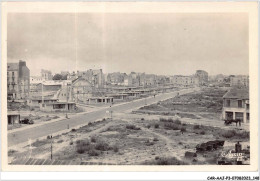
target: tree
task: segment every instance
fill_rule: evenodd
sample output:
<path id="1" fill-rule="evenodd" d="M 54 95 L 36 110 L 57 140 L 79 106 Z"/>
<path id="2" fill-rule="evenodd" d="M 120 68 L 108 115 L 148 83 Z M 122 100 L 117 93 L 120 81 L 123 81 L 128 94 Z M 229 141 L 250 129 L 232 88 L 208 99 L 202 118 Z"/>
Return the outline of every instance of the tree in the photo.
<path id="1" fill-rule="evenodd" d="M 64 77 L 60 74 L 56 74 L 53 76 L 53 80 L 64 80 L 62 78 Z"/>

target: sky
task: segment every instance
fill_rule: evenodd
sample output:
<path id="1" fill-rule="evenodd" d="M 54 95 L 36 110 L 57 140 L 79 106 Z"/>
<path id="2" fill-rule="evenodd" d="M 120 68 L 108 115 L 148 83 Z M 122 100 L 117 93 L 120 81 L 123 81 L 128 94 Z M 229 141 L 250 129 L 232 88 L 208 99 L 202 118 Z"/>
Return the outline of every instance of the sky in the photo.
<path id="1" fill-rule="evenodd" d="M 196 70 L 201 69 L 207 71 L 210 75 L 219 74 L 223 74 L 227 75 L 234 74 L 249 74 L 248 15 L 244 13 L 171 13 L 164 14 L 160 13 L 111 13 L 107 14 L 101 13 L 47 13 L 43 14 L 39 13 L 8 13 L 7 40 L 7 61 L 10 62 L 26 61 L 27 65 L 31 72 L 31 75 L 40 75 L 40 70 L 45 69 L 50 70 L 54 73 L 62 71 L 71 71 L 103 68 L 103 73 L 117 72 L 119 71 L 129 73 L 132 71 L 150 73 L 162 75 L 175 75 L 177 74 L 188 75 L 194 74 Z"/>

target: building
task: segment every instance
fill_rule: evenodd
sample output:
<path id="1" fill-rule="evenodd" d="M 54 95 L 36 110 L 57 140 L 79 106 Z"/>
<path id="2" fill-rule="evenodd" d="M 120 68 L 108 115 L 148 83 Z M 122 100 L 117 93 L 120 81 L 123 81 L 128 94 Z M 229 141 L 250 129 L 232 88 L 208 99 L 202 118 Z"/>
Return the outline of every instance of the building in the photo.
<path id="1" fill-rule="evenodd" d="M 71 80 L 72 81 L 78 78 L 77 74 L 73 71 L 73 72 L 67 75 L 67 80 Z"/>
<path id="2" fill-rule="evenodd" d="M 113 97 L 89 97 L 86 102 L 88 104 L 112 104 L 114 102 Z"/>
<path id="3" fill-rule="evenodd" d="M 179 87 L 189 87 L 198 86 L 199 84 L 199 78 L 195 76 L 188 76 L 178 75 L 174 75 L 170 80 L 173 85 Z"/>
<path id="4" fill-rule="evenodd" d="M 27 105 L 31 107 L 29 108 L 39 108 L 42 103 L 47 104 L 58 102 L 58 99 L 49 97 L 45 97 L 46 96 L 42 97 L 37 97 L 31 98 L 27 100 Z"/>
<path id="5" fill-rule="evenodd" d="M 84 79 L 89 81 L 92 85 L 93 86 L 97 88 L 103 88 L 104 86 L 104 75 L 102 69 L 98 69 L 92 70 L 94 69 L 90 69 L 86 71 L 79 71 L 77 72 L 77 76 L 80 77 L 84 78 Z"/>
<path id="6" fill-rule="evenodd" d="M 106 96 L 111 97 L 112 97 L 115 102 L 118 101 L 122 101 L 127 99 L 128 98 L 128 94 L 120 93 L 116 93 L 118 94 L 109 94 Z"/>
<path id="7" fill-rule="evenodd" d="M 154 86 L 157 84 L 157 80 L 156 77 L 157 79 L 156 75 L 152 74 L 145 74 L 145 85 L 148 86 Z"/>
<path id="8" fill-rule="evenodd" d="M 30 76 L 30 92 L 36 92 L 37 90 L 37 86 L 38 84 L 43 82 L 43 80 L 41 76 Z"/>
<path id="9" fill-rule="evenodd" d="M 242 121 L 243 122 L 249 123 L 250 118 L 249 99 L 249 89 L 247 88 L 237 89 L 239 88 L 232 88 L 231 90 L 226 93 L 223 97 L 223 110 L 222 115 L 223 119 L 228 120 L 233 120 L 238 119 Z"/>
<path id="10" fill-rule="evenodd" d="M 39 92 L 50 92 L 57 91 L 62 88 L 62 83 L 52 82 L 43 82 L 36 85 L 36 91 Z"/>
<path id="11" fill-rule="evenodd" d="M 29 97 L 30 87 L 30 71 L 28 67 L 26 66 L 26 62 L 21 60 L 20 59 L 19 63 L 8 63 L 7 66 L 7 93 L 8 99 L 25 99 Z"/>
<path id="12" fill-rule="evenodd" d="M 138 80 L 138 74 L 134 72 L 132 72 L 126 77 L 125 77 L 124 81 L 124 85 L 127 86 L 139 86 L 140 82 L 140 80 Z"/>
<path id="13" fill-rule="evenodd" d="M 200 87 L 202 85 L 208 85 L 208 73 L 206 71 L 202 70 L 197 70 L 195 74 L 196 77 L 198 77 Z"/>
<path id="14" fill-rule="evenodd" d="M 30 76 L 30 84 L 35 84 L 42 83 L 43 79 L 41 76 Z"/>
<path id="15" fill-rule="evenodd" d="M 124 74 L 119 72 L 113 72 L 115 73 L 111 73 L 107 74 L 107 84 L 119 85 L 123 83 L 124 82 L 124 78 L 125 78 Z"/>
<path id="16" fill-rule="evenodd" d="M 238 76 L 234 76 L 230 77 L 230 83 L 231 87 L 236 87 L 234 86 L 241 87 L 249 87 L 249 76 L 245 75 L 236 75 Z"/>
<path id="17" fill-rule="evenodd" d="M 8 112 L 7 115 L 8 124 L 13 124 L 18 123 L 19 125 L 20 121 L 20 114 L 16 113 L 14 113 Z"/>
<path id="18" fill-rule="evenodd" d="M 41 69 L 41 74 L 42 80 L 52 80 L 52 75 L 51 71 L 47 70 Z"/>
<path id="19" fill-rule="evenodd" d="M 72 81 L 72 87 L 71 89 L 73 97 L 72 99 L 76 102 L 86 102 L 88 98 L 92 96 L 93 87 L 91 83 L 89 81 L 82 77 L 80 77 Z"/>
<path id="20" fill-rule="evenodd" d="M 55 99 L 56 97 L 59 101 L 68 102 L 73 102 L 74 98 L 73 100 L 73 93 L 71 84 L 68 83 L 67 85 L 63 86 L 62 87 L 57 93 L 55 96 Z"/>
<path id="21" fill-rule="evenodd" d="M 71 112 L 75 111 L 76 107 L 76 104 L 73 102 L 50 102 L 52 103 L 48 103 L 40 104 L 40 109 L 41 111 L 50 112 Z"/>

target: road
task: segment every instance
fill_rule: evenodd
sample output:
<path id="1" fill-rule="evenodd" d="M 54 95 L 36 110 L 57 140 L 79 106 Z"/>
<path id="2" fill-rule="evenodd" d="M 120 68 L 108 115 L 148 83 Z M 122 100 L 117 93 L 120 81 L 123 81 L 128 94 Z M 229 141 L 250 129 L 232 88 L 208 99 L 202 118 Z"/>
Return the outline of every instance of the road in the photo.
<path id="1" fill-rule="evenodd" d="M 169 92 L 171 93 L 166 93 L 157 95 L 154 97 L 150 97 L 137 100 L 129 102 L 123 104 L 115 105 L 109 108 L 102 108 L 99 110 L 79 115 L 77 115 L 69 119 L 66 119 L 55 122 L 47 123 L 49 124 L 40 125 L 36 127 L 18 131 L 10 133 L 8 133 L 8 147 L 22 143 L 27 142 L 29 138 L 30 139 L 34 140 L 35 139 L 52 134 L 68 129 L 68 124 L 70 128 L 71 128 L 91 122 L 95 121 L 95 120 L 104 118 L 107 114 L 106 111 L 121 112 L 138 108 L 143 106 L 147 104 L 147 105 L 155 103 L 163 100 L 168 99 L 177 95 L 177 92 Z M 188 93 L 193 92 L 199 88 L 195 89 L 186 89 L 178 91 L 180 95 Z"/>

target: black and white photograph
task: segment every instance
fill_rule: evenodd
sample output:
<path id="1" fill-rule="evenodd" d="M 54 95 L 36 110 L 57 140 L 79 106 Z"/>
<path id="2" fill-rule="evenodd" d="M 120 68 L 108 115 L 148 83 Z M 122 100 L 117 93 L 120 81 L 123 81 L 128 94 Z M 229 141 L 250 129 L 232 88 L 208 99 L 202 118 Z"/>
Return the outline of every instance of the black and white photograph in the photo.
<path id="1" fill-rule="evenodd" d="M 1 119 L 6 139 L 5 153 L 7 166 L 17 166 L 21 169 L 30 166 L 37 168 L 52 166 L 60 167 L 67 166 L 77 166 L 89 168 L 96 166 L 108 168 L 114 166 L 159 166 L 162 171 L 165 166 L 173 172 L 175 167 L 189 166 L 190 170 L 202 165 L 205 172 L 208 165 L 223 168 L 257 168 L 257 124 L 258 118 L 257 87 L 258 83 L 254 66 L 258 64 L 251 48 L 255 50 L 253 46 L 250 13 L 245 11 L 178 12 L 162 11 L 154 12 L 144 5 L 145 11 L 125 11 L 112 12 L 108 3 L 104 11 L 68 11 L 51 12 L 33 11 L 11 11 L 6 14 L 6 52 L 6 60 L 2 62 L 2 96 L 2 108 L 5 112 Z M 88 6 L 92 2 L 87 2 L 83 5 Z"/>

